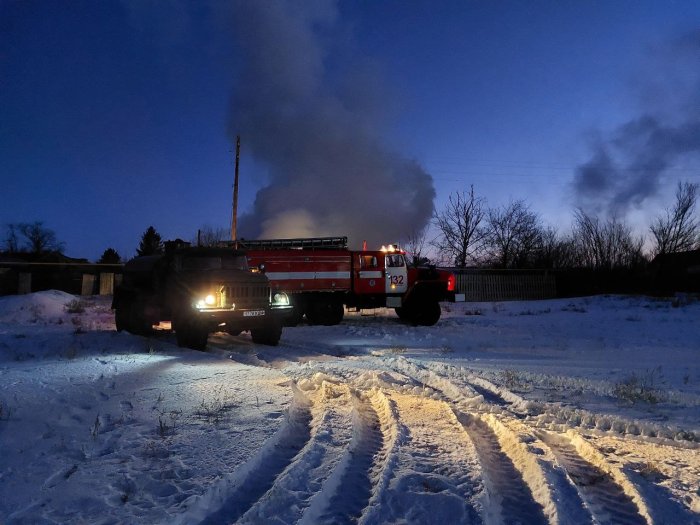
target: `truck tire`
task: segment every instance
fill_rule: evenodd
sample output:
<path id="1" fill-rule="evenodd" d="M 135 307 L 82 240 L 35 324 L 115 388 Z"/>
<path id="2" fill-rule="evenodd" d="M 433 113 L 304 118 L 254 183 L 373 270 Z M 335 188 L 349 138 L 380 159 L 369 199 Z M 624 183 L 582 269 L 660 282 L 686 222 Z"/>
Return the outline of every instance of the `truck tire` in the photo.
<path id="1" fill-rule="evenodd" d="M 262 327 L 251 330 L 251 336 L 253 343 L 260 344 L 271 346 L 277 346 L 281 337 L 282 331 L 282 323 L 276 320 L 268 322 Z"/>
<path id="2" fill-rule="evenodd" d="M 319 325 L 330 326 L 339 324 L 342 320 L 344 316 L 344 306 L 340 301 L 330 300 L 319 300 L 309 305 L 306 314 L 308 322 L 313 325 Z"/>
<path id="3" fill-rule="evenodd" d="M 142 335 L 147 336 L 151 334 L 152 328 L 152 324 L 145 318 L 143 302 L 136 300 L 134 301 L 122 301 L 115 311 L 115 322 L 117 331 L 127 331 L 134 335 Z"/>
<path id="4" fill-rule="evenodd" d="M 290 327 L 296 326 L 302 322 L 304 314 L 304 311 L 300 305 L 294 305 L 292 312 L 286 319 L 284 325 Z"/>
<path id="5" fill-rule="evenodd" d="M 441 314 L 441 309 L 440 304 L 436 301 L 427 301 L 426 303 L 421 305 L 416 311 L 415 319 L 414 320 L 415 324 L 423 326 L 433 326 L 439 321 Z"/>
<path id="6" fill-rule="evenodd" d="M 208 338 L 208 333 L 206 330 L 193 328 L 189 328 L 184 330 L 182 329 L 176 331 L 176 338 L 178 346 L 198 350 L 205 350 Z"/>
<path id="7" fill-rule="evenodd" d="M 396 306 L 395 311 L 399 319 L 403 321 L 409 321 L 410 316 L 408 311 L 407 311 L 405 307 L 397 307 Z"/>
<path id="8" fill-rule="evenodd" d="M 441 308 L 438 302 L 433 300 L 425 300 L 420 302 L 414 301 L 410 302 L 407 306 L 395 308 L 397 315 L 401 320 L 412 324 L 415 326 L 433 326 L 439 321 L 441 314 Z"/>
<path id="9" fill-rule="evenodd" d="M 301 323 L 307 310 L 307 302 L 305 298 L 301 296 L 303 294 L 290 294 L 290 304 L 292 307 L 291 311 L 285 318 L 283 326 L 288 327 L 294 327 Z"/>
<path id="10" fill-rule="evenodd" d="M 208 338 L 208 330 L 193 320 L 184 318 L 174 320 L 173 328 L 175 329 L 176 340 L 179 347 L 190 348 L 196 350 L 205 350 Z"/>
<path id="11" fill-rule="evenodd" d="M 129 326 L 130 314 L 129 307 L 125 304 L 118 306 L 115 310 L 115 321 L 116 329 L 118 332 L 125 331 L 123 330 L 129 331 L 130 325 Z"/>

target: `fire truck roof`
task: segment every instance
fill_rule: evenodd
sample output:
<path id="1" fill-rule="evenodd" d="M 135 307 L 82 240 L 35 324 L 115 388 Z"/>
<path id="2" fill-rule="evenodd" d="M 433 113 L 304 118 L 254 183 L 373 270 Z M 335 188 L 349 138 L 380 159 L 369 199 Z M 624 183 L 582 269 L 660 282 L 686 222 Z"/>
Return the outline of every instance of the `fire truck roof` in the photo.
<path id="1" fill-rule="evenodd" d="M 271 239 L 248 240 L 242 239 L 235 241 L 231 241 L 227 244 L 236 245 L 240 249 L 272 250 L 279 249 L 347 249 L 347 237 L 316 237 L 314 238 Z"/>

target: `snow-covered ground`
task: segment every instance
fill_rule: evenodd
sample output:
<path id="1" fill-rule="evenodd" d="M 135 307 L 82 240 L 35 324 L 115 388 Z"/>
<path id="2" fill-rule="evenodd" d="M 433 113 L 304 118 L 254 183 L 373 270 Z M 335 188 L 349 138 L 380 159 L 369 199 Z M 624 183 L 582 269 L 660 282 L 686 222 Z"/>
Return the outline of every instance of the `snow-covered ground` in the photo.
<path id="1" fill-rule="evenodd" d="M 700 303 L 632 297 L 600 297 L 550 301 L 444 305 L 442 321 L 432 328 L 401 325 L 391 312 L 349 313 L 342 325 L 331 327 L 302 326 L 285 329 L 280 347 L 255 346 L 248 336 L 211 335 L 207 353 L 180 349 L 165 328 L 149 339 L 116 332 L 108 298 L 82 298 L 54 291 L 0 299 L 0 523 L 374 523 L 700 523 Z"/>

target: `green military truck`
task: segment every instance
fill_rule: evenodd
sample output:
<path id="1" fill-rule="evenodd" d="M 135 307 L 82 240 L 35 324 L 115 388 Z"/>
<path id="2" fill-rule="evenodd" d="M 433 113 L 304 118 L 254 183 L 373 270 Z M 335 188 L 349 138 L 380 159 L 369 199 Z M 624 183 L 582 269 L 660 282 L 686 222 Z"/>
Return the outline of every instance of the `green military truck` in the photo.
<path id="1" fill-rule="evenodd" d="M 245 253 L 231 248 L 193 247 L 182 241 L 167 242 L 165 254 L 136 257 L 125 264 L 122 282 L 115 290 L 112 307 L 115 311 L 116 328 L 140 335 L 149 335 L 153 326 L 163 321 L 171 321 L 178 345 L 195 349 L 205 349 L 209 332 L 224 331 L 236 336 L 244 331 L 250 331 L 253 342 L 268 345 L 277 345 L 281 336 L 284 320 L 291 312 L 288 296 L 282 292 L 271 293 L 268 279 L 263 273 L 255 273 L 249 269 Z"/>

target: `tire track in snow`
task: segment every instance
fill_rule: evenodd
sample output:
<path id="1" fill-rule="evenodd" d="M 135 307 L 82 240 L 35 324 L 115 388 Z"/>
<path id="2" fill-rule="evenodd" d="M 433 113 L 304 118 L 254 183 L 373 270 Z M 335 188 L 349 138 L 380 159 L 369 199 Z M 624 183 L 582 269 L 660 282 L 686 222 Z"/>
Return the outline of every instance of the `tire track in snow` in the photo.
<path id="1" fill-rule="evenodd" d="M 472 419 L 484 421 L 494 433 L 498 433 L 508 415 L 515 417 L 530 432 L 534 432 L 544 447 L 549 447 L 561 467 L 565 471 L 566 483 L 561 483 L 562 472 L 548 467 L 546 474 L 556 487 L 556 494 L 542 495 L 535 500 L 547 507 L 557 507 L 549 511 L 554 513 L 558 521 L 569 521 L 569 513 L 574 512 L 576 519 L 597 520 L 602 523 L 610 523 L 605 512 L 596 514 L 595 509 L 591 508 L 574 477 L 549 443 L 545 443 L 543 437 L 549 434 L 541 430 L 537 430 L 541 425 L 540 421 L 529 419 L 523 421 L 523 400 L 516 395 L 496 386 L 484 379 L 468 374 L 466 388 L 471 392 L 489 392 L 489 396 L 484 398 L 485 403 L 477 407 L 476 412 L 453 393 L 461 388 L 449 378 L 441 376 L 433 369 L 406 360 L 407 364 L 400 367 L 403 372 L 408 368 L 414 371 L 413 375 L 417 377 L 461 409 L 473 414 Z M 629 482 L 625 484 L 627 491 L 623 490 L 620 485 L 613 482 L 611 476 L 606 477 L 632 506 L 637 517 L 627 521 L 619 521 L 624 525 L 647 522 L 639 513 L 629 494 L 645 508 L 643 515 L 648 515 L 642 499 Z M 544 473 L 541 468 L 532 468 L 533 459 L 531 452 L 520 456 L 515 469 L 523 472 L 527 469 L 538 477 Z M 517 454 L 511 446 L 504 454 L 514 460 Z M 616 518 L 629 518 L 628 510 L 622 511 Z M 586 466 L 600 470 L 576 455 Z M 570 432 L 583 442 L 576 430 L 571 428 Z M 605 458 L 599 458 L 599 465 L 607 465 Z M 491 412 L 480 417 L 476 413 Z M 531 489 L 535 490 L 537 485 L 531 483 Z M 601 521 L 597 519 L 600 514 L 605 518 Z M 495 405 L 487 402 L 492 397 Z M 584 469 L 577 472 L 591 472 Z M 529 468 L 523 463 L 530 463 Z M 643 521 L 633 521 L 639 518 Z M 447 384 L 449 388 L 443 388 Z"/>
<path id="2" fill-rule="evenodd" d="M 341 524 L 358 522 L 367 511 L 369 505 L 381 495 L 391 470 L 390 462 L 399 430 L 388 399 L 377 389 L 369 392 L 356 394 L 354 398 L 353 425 L 353 437 L 349 447 L 338 466 L 301 520 L 301 524 Z"/>
<path id="3" fill-rule="evenodd" d="M 439 394 L 467 413 L 491 413 L 481 416 L 496 432 L 509 415 L 514 417 L 533 438 L 541 441 L 542 446 L 551 450 L 552 458 L 543 465 L 546 475 L 557 492 L 551 495 L 559 522 L 576 523 L 590 522 L 631 524 L 652 522 L 646 501 L 630 481 L 601 455 L 588 450 L 584 439 L 575 428 L 580 425 L 567 416 L 568 409 L 556 408 L 552 410 L 542 406 L 534 407 L 537 413 L 543 410 L 570 428 L 569 432 L 578 444 L 567 449 L 576 456 L 567 456 L 571 462 L 567 464 L 561 453 L 544 441 L 543 436 L 548 435 L 542 428 L 548 422 L 547 418 L 523 418 L 529 410 L 529 403 L 518 396 L 484 379 L 469 373 L 463 386 L 470 392 L 482 394 L 485 402 L 476 407 L 468 406 L 455 391 L 460 392 L 460 385 L 453 382 L 449 375 L 443 377 L 435 368 L 441 369 L 444 365 L 425 366 L 402 358 L 398 369 L 435 390 Z M 599 492 L 580 487 L 589 476 L 596 480 L 598 475 L 603 475 L 603 490 L 616 495 L 612 498 L 603 496 L 600 503 L 592 505 L 586 498 L 587 491 L 595 496 Z M 594 455 L 594 464 L 583 458 L 576 450 L 581 444 L 588 452 L 585 457 Z M 523 472 L 522 462 L 532 463 L 534 456 L 522 455 L 516 467 Z M 616 508 L 617 497 L 621 494 L 625 503 L 620 508 Z M 547 506 L 548 497 L 539 497 L 536 501 Z M 512 449 L 507 452 L 513 459 L 516 454 Z M 560 465 L 555 467 L 550 462 Z M 537 437 L 532 436 L 533 431 Z"/>
<path id="4" fill-rule="evenodd" d="M 435 369 L 437 365 L 434 363 L 428 363 L 420 366 L 430 373 L 440 378 L 441 381 L 448 383 L 455 389 L 467 389 L 481 395 L 484 399 L 485 403 L 506 410 L 516 417 L 521 419 L 530 414 L 532 405 L 520 396 L 505 388 L 500 387 L 485 379 L 470 372 L 466 373 L 462 385 L 455 384 L 452 377 L 448 374 L 442 375 Z"/>
<path id="5" fill-rule="evenodd" d="M 320 387 L 307 394 L 314 400 L 311 439 L 293 461 L 278 478 L 268 492 L 259 500 L 239 519 L 239 523 L 256 523 L 279 524 L 296 523 L 309 505 L 312 498 L 321 488 L 341 458 L 344 449 L 348 448 L 351 438 L 351 411 L 348 406 L 351 402 L 351 389 L 346 385 L 322 381 Z"/>
<path id="6" fill-rule="evenodd" d="M 405 430 L 401 444 L 397 451 L 395 465 L 390 482 L 382 492 L 377 503 L 363 518 L 365 523 L 482 523 L 477 507 L 479 495 L 483 493 L 478 457 L 471 441 L 454 414 L 448 403 L 407 393 L 391 392 L 390 396 L 402 426 Z"/>
<path id="7" fill-rule="evenodd" d="M 286 423 L 263 446 L 254 457 L 198 501 L 196 507 L 187 512 L 180 522 L 217 525 L 236 522 L 243 515 L 270 489 L 280 475 L 300 452 L 311 438 L 311 402 L 293 385 L 294 395 Z M 212 507 L 217 510 L 209 512 Z"/>
<path id="8" fill-rule="evenodd" d="M 460 384 L 456 383 L 453 378 L 435 369 L 437 365 L 431 367 L 427 364 L 404 358 L 394 359 L 393 368 L 397 371 L 403 373 L 415 380 L 435 390 L 446 399 L 456 404 L 469 406 L 470 410 L 487 413 L 497 409 L 507 411 L 517 418 L 522 418 L 527 414 L 522 408 L 524 401 L 518 396 L 495 386 L 491 383 L 470 373 L 466 379 Z"/>
<path id="9" fill-rule="evenodd" d="M 485 521 L 493 521 L 501 523 L 546 523 L 550 520 L 558 522 L 560 509 L 567 505 L 574 509 L 579 502 L 571 502 L 566 493 L 559 495 L 560 499 L 566 498 L 566 504 L 555 504 L 553 493 L 547 488 L 546 475 L 536 458 L 518 443 L 504 449 L 497 434 L 508 434 L 504 426 L 496 422 L 496 415 L 491 413 L 495 407 L 499 414 L 504 405 L 488 403 L 471 382 L 465 386 L 468 396 L 464 395 L 463 390 L 449 379 L 422 365 L 402 358 L 396 361 L 398 370 L 430 388 L 451 406 L 455 416 L 469 436 L 475 447 L 484 472 L 486 490 Z M 518 442 L 516 437 L 509 436 L 512 443 Z M 508 403 L 504 397 L 498 396 L 499 400 Z M 486 419 L 480 418 L 479 413 L 484 414 Z M 523 477 L 527 473 L 527 480 Z"/>
<path id="10" fill-rule="evenodd" d="M 531 525 L 548 523 L 541 505 L 536 502 L 530 489 L 511 459 L 500 446 L 497 436 L 487 423 L 477 416 L 456 411 L 455 415 L 472 440 L 481 464 L 488 501 L 485 509 L 495 511 L 497 515 L 484 520 L 508 524 L 526 523 Z"/>
<path id="11" fill-rule="evenodd" d="M 641 422 L 616 415 L 597 413 L 572 406 L 563 406 L 543 401 L 529 400 L 472 372 L 452 366 L 447 366 L 442 363 L 429 362 L 421 366 L 454 385 L 455 388 L 463 388 L 481 394 L 486 402 L 508 412 L 518 419 L 530 419 L 530 425 L 545 429 L 554 424 L 572 428 L 597 429 L 604 432 L 609 431 L 619 435 L 634 437 L 641 436 L 665 439 L 675 442 L 693 442 L 695 432 L 676 426 L 668 426 L 653 422 Z M 441 375 L 438 370 L 446 375 Z"/>
<path id="12" fill-rule="evenodd" d="M 566 472 L 569 478 L 576 488 L 585 504 L 597 523 L 613 523 L 623 525 L 645 525 L 649 522 L 641 514 L 638 507 L 624 489 L 607 473 L 582 457 L 577 451 L 573 443 L 563 436 L 557 436 L 548 432 L 539 431 L 538 436 L 552 451 L 558 462 Z"/>

